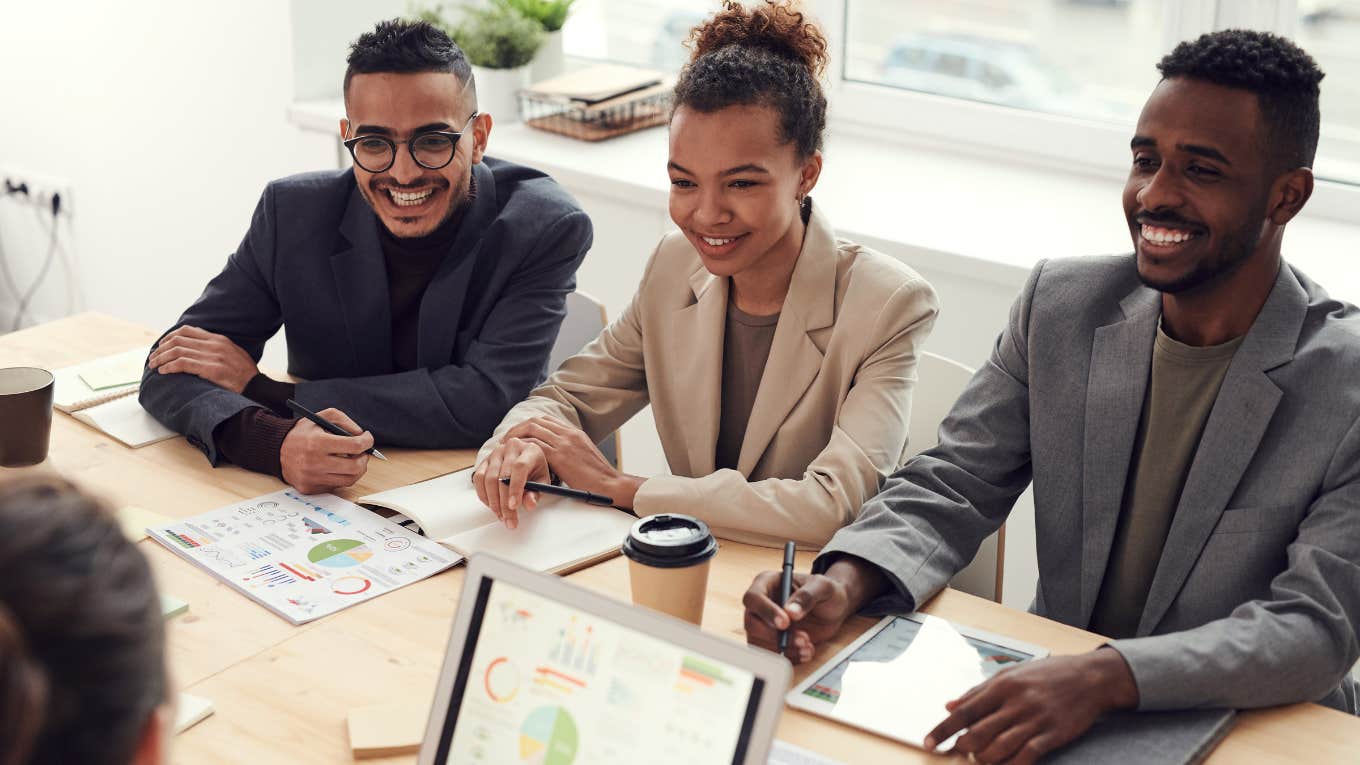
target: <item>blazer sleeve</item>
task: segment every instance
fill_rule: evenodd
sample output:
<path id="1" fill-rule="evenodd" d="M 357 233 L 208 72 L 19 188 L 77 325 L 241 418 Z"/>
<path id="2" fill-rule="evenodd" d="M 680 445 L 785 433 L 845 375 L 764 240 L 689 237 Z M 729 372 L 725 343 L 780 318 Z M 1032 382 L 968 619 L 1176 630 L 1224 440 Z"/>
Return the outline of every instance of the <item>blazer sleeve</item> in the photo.
<path id="1" fill-rule="evenodd" d="M 882 491 L 865 505 L 856 522 L 838 531 L 814 562 L 813 571 L 824 572 L 838 555 L 850 554 L 877 565 L 896 588 L 878 609 L 910 611 L 940 589 L 973 558 L 981 542 L 1001 525 L 1031 478 L 1027 333 L 1034 294 L 1044 267 L 1039 263 L 1011 309 L 1009 321 L 999 337 L 988 361 L 977 371 L 941 425 L 938 445 L 912 459 L 886 481 Z"/>
<path id="2" fill-rule="evenodd" d="M 497 300 L 478 337 L 473 340 L 462 363 L 377 376 L 299 382 L 294 397 L 306 407 L 336 407 L 370 429 L 379 443 L 421 448 L 467 448 L 483 442 L 514 404 L 526 396 L 542 374 L 564 316 L 566 295 L 575 288 L 575 272 L 592 244 L 592 223 L 584 212 L 576 210 L 562 216 L 544 229 L 523 269 L 513 275 L 505 292 Z"/>
<path id="3" fill-rule="evenodd" d="M 874 495 L 885 476 L 897 468 L 907 440 L 912 389 L 916 381 L 917 357 L 939 311 L 935 292 L 923 280 L 915 279 L 898 287 L 883 306 L 869 336 L 881 339 L 860 363 L 835 420 L 829 441 L 799 478 L 774 478 L 750 481 L 738 470 L 722 469 L 703 477 L 656 476 L 647 480 L 636 494 L 634 510 L 640 516 L 674 512 L 695 515 L 717 529 L 796 541 L 810 547 L 819 547 L 855 518 L 864 502 Z"/>
<path id="4" fill-rule="evenodd" d="M 1112 641 L 1109 645 L 1120 652 L 1131 669 L 1138 689 L 1140 709 L 1150 710 L 1207 707 L 1249 708 L 1323 699 L 1343 682 L 1360 655 L 1356 629 L 1360 622 L 1360 484 L 1360 423 L 1357 419 L 1343 439 L 1324 477 L 1323 489 L 1306 512 L 1293 542 L 1286 548 L 1288 567 L 1271 581 L 1268 596 L 1241 604 L 1228 616 L 1188 630 L 1153 636 Z"/>
<path id="5" fill-rule="evenodd" d="M 258 362 L 267 340 L 277 332 L 282 323 L 282 314 L 272 283 L 277 225 L 273 185 L 267 186 L 255 210 L 248 232 L 221 272 L 209 282 L 201 296 L 178 320 L 172 329 L 188 324 L 226 336 Z M 219 424 L 240 411 L 258 404 L 243 395 L 227 390 L 194 375 L 182 373 L 164 375 L 145 368 L 138 399 L 146 410 L 167 427 L 186 436 L 187 440 L 205 453 L 211 464 L 218 465 L 222 459 L 213 440 L 213 433 Z"/>
<path id="6" fill-rule="evenodd" d="M 647 264 L 638 290 L 623 311 L 592 341 L 579 352 L 569 358 L 540 386 L 532 391 L 529 397 L 512 408 L 480 449 L 477 458 L 478 465 L 500 441 L 504 433 L 515 425 L 536 416 L 549 416 L 581 429 L 597 444 L 650 403 L 644 366 L 643 333 L 640 317 L 644 307 L 644 294 L 657 258 L 658 247 Z"/>

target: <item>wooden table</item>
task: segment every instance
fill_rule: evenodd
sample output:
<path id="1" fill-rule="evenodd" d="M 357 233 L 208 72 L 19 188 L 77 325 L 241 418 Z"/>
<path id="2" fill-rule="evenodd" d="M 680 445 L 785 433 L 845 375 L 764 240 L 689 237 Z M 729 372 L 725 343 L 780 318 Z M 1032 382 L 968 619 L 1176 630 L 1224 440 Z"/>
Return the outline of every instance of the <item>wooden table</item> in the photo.
<path id="1" fill-rule="evenodd" d="M 413 699 L 427 704 L 438 674 L 463 578 L 460 567 L 297 628 L 149 540 L 138 544 L 152 564 L 163 591 L 190 602 L 189 612 L 168 622 L 170 667 L 175 687 L 213 699 L 217 714 L 176 738 L 173 760 L 177 763 L 351 763 L 344 718 L 350 708 Z M 67 416 L 56 413 L 48 461 L 27 471 L 54 470 L 120 504 L 135 504 L 172 517 L 185 517 L 280 488 L 278 480 L 229 467 L 211 469 L 201 453 L 179 438 L 132 450 Z M 1360 762 L 1360 720 L 1311 703 L 1242 713 L 1236 728 L 1214 752 L 1209 762 Z M 0 337 L 0 366 L 32 364 L 55 368 L 150 343 L 156 335 L 150 330 L 105 316 L 84 314 Z M 925 605 L 926 612 L 1045 646 L 1056 654 L 1088 651 L 1103 642 L 1098 636 L 955 591 L 945 591 Z M 780 738 L 852 764 L 884 762 L 905 763 L 946 760 L 796 710 L 786 709 L 777 732 Z M 756 572 L 779 567 L 779 551 L 724 541 L 711 575 L 703 628 L 735 640 L 743 640 L 741 596 Z M 421 451 L 383 448 L 391 462 L 371 461 L 367 476 L 344 495 L 351 498 L 461 469 L 472 463 L 472 451 Z M 624 599 L 628 597 L 627 570 L 621 558 L 570 575 L 575 583 Z M 796 668 L 795 682 L 867 628 L 873 620 L 856 618 L 809 664 Z M 374 763 L 412 763 L 414 756 L 367 760 Z M 799 567 L 810 566 L 812 554 L 800 554 Z M 0 478 L 20 471 L 0 469 Z"/>

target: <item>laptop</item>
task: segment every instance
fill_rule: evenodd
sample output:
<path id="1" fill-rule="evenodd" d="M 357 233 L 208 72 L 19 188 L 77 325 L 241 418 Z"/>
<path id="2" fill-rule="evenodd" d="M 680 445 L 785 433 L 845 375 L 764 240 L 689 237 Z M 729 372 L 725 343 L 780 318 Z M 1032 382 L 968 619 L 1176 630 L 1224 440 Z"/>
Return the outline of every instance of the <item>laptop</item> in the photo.
<path id="1" fill-rule="evenodd" d="M 693 762 L 765 765 L 792 671 L 784 657 L 706 633 L 683 621 L 594 593 L 554 576 L 536 573 L 489 555 L 473 555 L 470 562 L 419 757 L 419 765 L 533 763 L 540 765 L 586 765 L 647 762 L 651 765 L 688 765 Z"/>

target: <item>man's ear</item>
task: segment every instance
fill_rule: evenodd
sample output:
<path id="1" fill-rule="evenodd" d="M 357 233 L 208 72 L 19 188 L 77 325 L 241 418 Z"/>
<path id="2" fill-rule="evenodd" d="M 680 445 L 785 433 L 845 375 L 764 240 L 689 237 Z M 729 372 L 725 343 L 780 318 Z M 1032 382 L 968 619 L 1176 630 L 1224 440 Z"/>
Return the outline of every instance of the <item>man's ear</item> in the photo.
<path id="1" fill-rule="evenodd" d="M 342 141 L 347 139 L 349 133 L 350 125 L 348 118 L 341 118 L 339 122 L 340 138 Z"/>
<path id="2" fill-rule="evenodd" d="M 1314 177 L 1310 168 L 1296 168 L 1281 175 L 1273 184 L 1267 217 L 1275 226 L 1283 226 L 1301 211 L 1311 196 L 1314 188 Z"/>
<path id="3" fill-rule="evenodd" d="M 493 124 L 491 114 L 479 114 L 472 127 L 473 146 L 471 160 L 474 165 L 481 162 L 485 154 Z"/>
<path id="4" fill-rule="evenodd" d="M 170 742 L 174 732 L 173 727 L 175 716 L 174 703 L 167 702 L 157 706 L 145 723 L 134 753 L 131 765 L 164 765 L 170 761 L 169 752 Z"/>

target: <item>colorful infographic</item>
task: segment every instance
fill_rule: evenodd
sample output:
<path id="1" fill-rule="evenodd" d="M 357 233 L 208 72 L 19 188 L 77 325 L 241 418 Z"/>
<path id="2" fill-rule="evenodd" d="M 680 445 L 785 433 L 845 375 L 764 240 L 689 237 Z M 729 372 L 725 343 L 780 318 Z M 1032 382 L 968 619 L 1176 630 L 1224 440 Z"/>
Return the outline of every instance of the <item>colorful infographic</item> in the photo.
<path id="1" fill-rule="evenodd" d="M 522 727 L 519 739 L 520 760 L 530 765 L 571 765 L 575 759 L 579 744 L 577 728 L 570 714 L 565 708 L 554 706 L 542 706 L 529 713 Z"/>
<path id="2" fill-rule="evenodd" d="M 359 506 L 332 495 L 301 495 L 289 489 L 148 530 L 157 541 L 295 624 L 304 623 L 432 575 L 460 561 L 461 557 Z"/>

